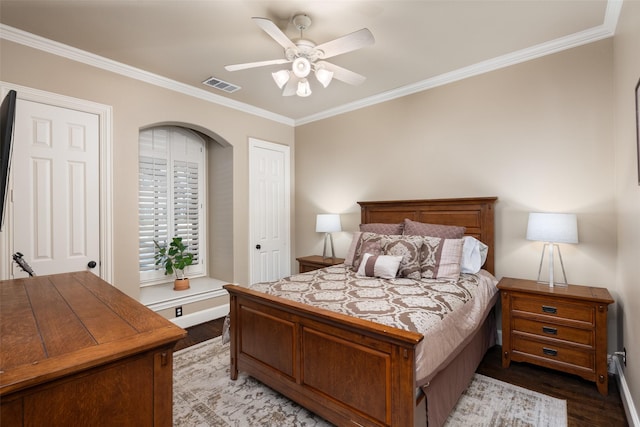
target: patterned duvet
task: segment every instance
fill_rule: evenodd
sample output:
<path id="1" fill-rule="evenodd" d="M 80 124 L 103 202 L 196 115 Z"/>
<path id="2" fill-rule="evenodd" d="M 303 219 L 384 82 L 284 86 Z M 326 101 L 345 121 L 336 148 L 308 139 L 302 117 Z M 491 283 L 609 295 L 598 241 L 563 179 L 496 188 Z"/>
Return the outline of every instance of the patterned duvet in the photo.
<path id="1" fill-rule="evenodd" d="M 450 358 L 457 354 L 457 349 L 466 343 L 466 338 L 473 334 L 495 303 L 497 297 L 496 278 L 482 269 L 478 274 L 462 274 L 458 280 L 444 279 L 423 279 L 417 280 L 404 278 L 386 279 L 358 277 L 352 269 L 343 264 L 287 277 L 274 282 L 253 284 L 251 289 L 317 307 L 390 326 L 423 334 L 425 338 L 418 346 L 416 357 L 417 386 L 425 385 Z"/>

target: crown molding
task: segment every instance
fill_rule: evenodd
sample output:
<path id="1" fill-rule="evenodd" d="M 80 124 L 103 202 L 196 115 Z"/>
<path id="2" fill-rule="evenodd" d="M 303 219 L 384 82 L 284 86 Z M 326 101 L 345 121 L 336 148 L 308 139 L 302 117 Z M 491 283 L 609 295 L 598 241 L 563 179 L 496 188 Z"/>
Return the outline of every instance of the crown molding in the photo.
<path id="1" fill-rule="evenodd" d="M 503 68 L 614 36 L 622 5 L 624 0 L 608 0 L 602 25 L 524 49 L 510 53 L 449 72 L 421 81 L 301 118 L 297 120 L 244 103 L 232 100 L 180 82 L 124 64 L 57 42 L 14 28 L 0 24 L 0 38 L 53 54 L 177 92 L 293 127 L 306 124 L 377 104 Z"/>
<path id="2" fill-rule="evenodd" d="M 370 106 L 444 85 L 475 76 L 524 62 L 611 37 L 614 35 L 622 6 L 623 0 L 608 0 L 604 21 L 602 25 L 550 41 L 484 61 L 408 85 L 385 92 L 296 120 L 294 125 L 298 126 Z"/>
<path id="3" fill-rule="evenodd" d="M 5 25 L 0 23 L 0 38 L 10 41 L 78 62 L 128 77 L 190 96 L 237 110 L 290 126 L 294 125 L 293 119 L 244 103 L 220 96 L 195 87 L 134 67 L 97 55 Z"/>

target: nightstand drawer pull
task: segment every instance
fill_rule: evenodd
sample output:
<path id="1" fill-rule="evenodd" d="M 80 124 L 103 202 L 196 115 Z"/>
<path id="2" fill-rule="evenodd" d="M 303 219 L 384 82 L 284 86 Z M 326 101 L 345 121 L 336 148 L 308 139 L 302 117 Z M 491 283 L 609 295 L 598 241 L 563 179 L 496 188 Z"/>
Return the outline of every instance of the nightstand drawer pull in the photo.
<path id="1" fill-rule="evenodd" d="M 548 306 L 543 305 L 542 307 L 542 311 L 546 313 L 556 314 L 557 313 L 557 309 L 556 307 Z"/>
<path id="2" fill-rule="evenodd" d="M 558 351 L 557 350 L 543 347 L 543 354 L 553 356 L 557 356 Z"/>
<path id="3" fill-rule="evenodd" d="M 543 326 L 542 329 L 543 333 L 554 335 L 557 335 L 557 328 L 547 327 L 548 326 Z"/>

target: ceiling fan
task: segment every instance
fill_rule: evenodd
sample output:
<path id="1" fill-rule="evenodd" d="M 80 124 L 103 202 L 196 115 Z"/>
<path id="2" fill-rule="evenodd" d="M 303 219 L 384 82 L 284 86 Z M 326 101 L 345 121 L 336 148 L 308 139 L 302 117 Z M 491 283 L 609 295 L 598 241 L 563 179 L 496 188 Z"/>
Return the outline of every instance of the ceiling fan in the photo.
<path id="1" fill-rule="evenodd" d="M 289 38 L 270 20 L 266 18 L 256 17 L 252 18 L 257 25 L 284 48 L 284 58 L 224 66 L 227 71 L 235 71 L 258 67 L 292 63 L 291 69 L 284 69 L 271 73 L 279 88 L 283 89 L 282 96 L 296 95 L 304 97 L 311 95 L 311 88 L 307 77 L 313 71 L 318 81 L 326 88 L 334 78 L 349 84 L 356 85 L 363 83 L 366 79 L 364 76 L 323 60 L 346 53 L 374 44 L 375 40 L 371 32 L 366 28 L 354 32 L 325 43 L 317 45 L 311 41 L 302 38 L 302 32 L 310 27 L 312 21 L 307 14 L 294 15 L 292 21 L 294 25 L 300 32 L 300 38 L 294 41 Z"/>

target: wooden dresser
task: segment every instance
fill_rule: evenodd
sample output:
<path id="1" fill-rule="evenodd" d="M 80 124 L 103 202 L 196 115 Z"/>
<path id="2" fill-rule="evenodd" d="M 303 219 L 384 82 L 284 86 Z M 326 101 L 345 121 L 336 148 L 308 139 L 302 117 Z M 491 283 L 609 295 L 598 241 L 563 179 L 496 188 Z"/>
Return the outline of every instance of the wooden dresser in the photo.
<path id="1" fill-rule="evenodd" d="M 77 272 L 4 281 L 0 282 L 0 418 L 3 426 L 85 426 L 172 426 L 173 348 L 176 342 L 185 335 L 185 331 L 142 305 L 90 272 Z"/>
<path id="2" fill-rule="evenodd" d="M 535 281 L 509 278 L 502 278 L 497 286 L 501 290 L 502 312 L 502 364 L 506 369 L 512 361 L 527 362 L 581 376 L 588 380 L 596 382 L 598 390 L 603 396 L 608 394 L 607 347 L 607 319 L 608 305 L 615 302 L 606 288 L 571 285 L 550 287 Z"/>
<path id="3" fill-rule="evenodd" d="M 299 272 L 303 273 L 343 263 L 345 259 L 341 258 L 324 258 L 318 255 L 313 255 L 311 256 L 301 257 L 297 258 L 299 265 Z"/>

